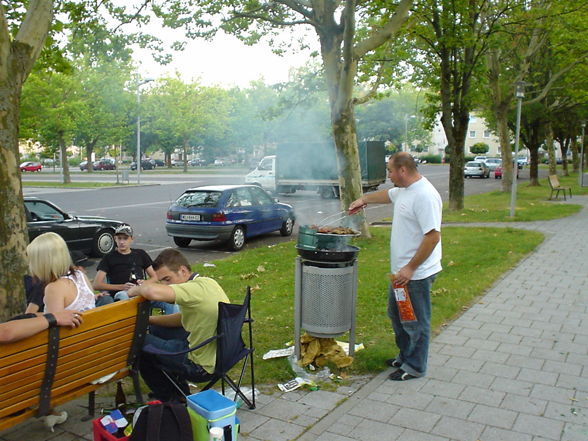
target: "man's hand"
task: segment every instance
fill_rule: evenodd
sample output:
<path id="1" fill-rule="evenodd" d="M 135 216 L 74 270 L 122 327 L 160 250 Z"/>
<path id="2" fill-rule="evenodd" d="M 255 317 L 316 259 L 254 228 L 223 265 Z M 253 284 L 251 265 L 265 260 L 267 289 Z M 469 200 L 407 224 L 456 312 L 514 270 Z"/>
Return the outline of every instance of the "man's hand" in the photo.
<path id="1" fill-rule="evenodd" d="M 366 205 L 367 207 L 367 203 L 365 202 L 363 197 L 361 197 L 351 203 L 348 209 L 348 214 L 351 215 L 355 214 L 365 207 Z"/>
<path id="2" fill-rule="evenodd" d="M 80 326 L 83 321 L 80 311 L 70 310 L 64 310 L 57 312 L 53 313 L 57 321 L 57 326 L 63 326 L 73 328 Z"/>
<path id="3" fill-rule="evenodd" d="M 405 285 L 411 280 L 414 273 L 414 270 L 412 269 L 407 265 L 403 267 L 394 275 L 394 283 L 403 286 Z"/>
<path id="4" fill-rule="evenodd" d="M 129 289 L 127 291 L 129 297 L 135 297 L 140 295 L 140 286 L 138 285 L 131 285 L 133 286 Z"/>

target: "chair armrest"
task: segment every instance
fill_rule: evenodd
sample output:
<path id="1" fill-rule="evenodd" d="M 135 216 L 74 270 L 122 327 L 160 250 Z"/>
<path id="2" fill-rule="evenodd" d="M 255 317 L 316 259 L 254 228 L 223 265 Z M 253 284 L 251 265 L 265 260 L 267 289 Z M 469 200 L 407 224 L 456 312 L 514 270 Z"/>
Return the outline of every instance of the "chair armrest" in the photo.
<path id="1" fill-rule="evenodd" d="M 218 334 L 207 339 L 203 341 L 197 345 L 191 348 L 182 351 L 174 352 L 165 351 L 150 344 L 145 345 L 142 350 L 146 352 L 158 355 L 164 355 L 168 356 L 181 355 L 192 351 L 200 348 L 204 346 L 221 337 L 224 334 Z"/>

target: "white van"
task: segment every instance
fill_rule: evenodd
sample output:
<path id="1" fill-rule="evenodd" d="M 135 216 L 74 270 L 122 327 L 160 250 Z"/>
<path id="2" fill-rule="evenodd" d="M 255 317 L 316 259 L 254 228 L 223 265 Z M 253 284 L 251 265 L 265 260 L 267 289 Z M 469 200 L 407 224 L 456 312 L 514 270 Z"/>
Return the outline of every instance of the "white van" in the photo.
<path id="1" fill-rule="evenodd" d="M 264 156 L 255 169 L 245 176 L 245 183 L 247 184 L 260 185 L 263 189 L 274 192 L 276 191 L 276 176 L 275 172 L 276 162 L 276 158 L 275 154 L 270 156 Z"/>

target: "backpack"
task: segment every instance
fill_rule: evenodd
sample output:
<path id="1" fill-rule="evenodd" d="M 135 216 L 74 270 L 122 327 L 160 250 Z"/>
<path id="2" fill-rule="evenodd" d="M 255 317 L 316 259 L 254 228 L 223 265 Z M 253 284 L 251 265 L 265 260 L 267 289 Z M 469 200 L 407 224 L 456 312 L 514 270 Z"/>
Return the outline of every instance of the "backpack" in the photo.
<path id="1" fill-rule="evenodd" d="M 132 431 L 129 441 L 193 441 L 191 422 L 185 405 L 173 403 L 158 404 L 150 405 L 142 410 Z"/>

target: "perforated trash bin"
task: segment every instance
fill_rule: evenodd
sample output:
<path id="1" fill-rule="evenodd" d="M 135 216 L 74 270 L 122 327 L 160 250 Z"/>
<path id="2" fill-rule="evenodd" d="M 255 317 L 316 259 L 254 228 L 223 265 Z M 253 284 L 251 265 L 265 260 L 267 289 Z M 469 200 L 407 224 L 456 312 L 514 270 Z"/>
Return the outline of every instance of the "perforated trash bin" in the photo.
<path id="1" fill-rule="evenodd" d="M 347 247 L 343 252 L 309 252 L 299 248 L 303 257 L 296 257 L 295 300 L 295 342 L 296 356 L 300 359 L 300 336 L 303 328 L 310 336 L 322 338 L 331 338 L 339 336 L 349 331 L 350 356 L 352 355 L 355 342 L 355 313 L 357 290 L 357 264 L 356 257 L 358 249 L 354 247 Z M 348 256 L 347 260 L 342 260 L 341 256 Z"/>

